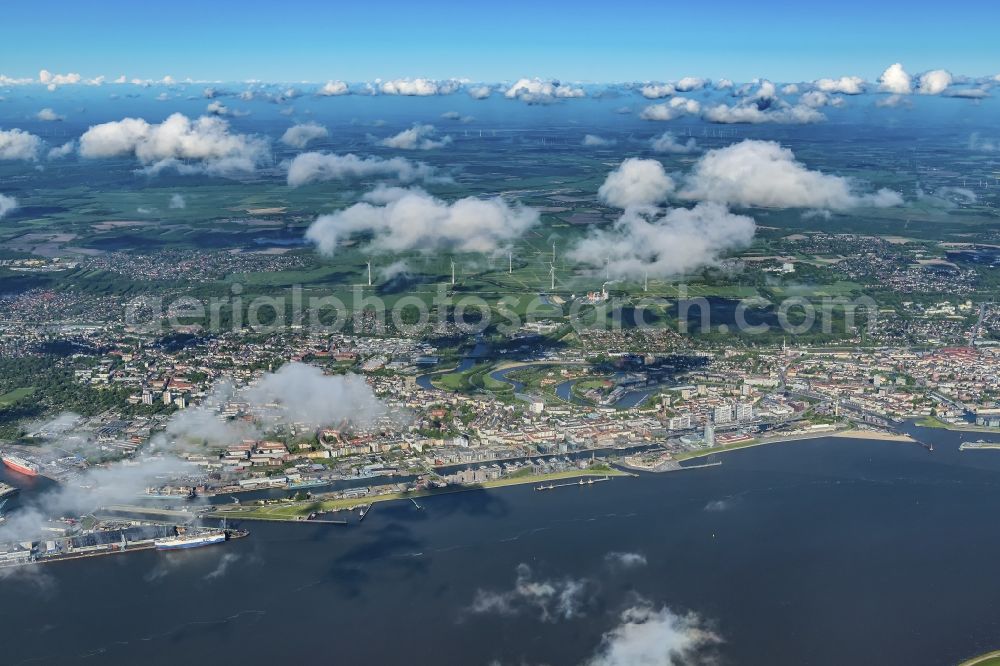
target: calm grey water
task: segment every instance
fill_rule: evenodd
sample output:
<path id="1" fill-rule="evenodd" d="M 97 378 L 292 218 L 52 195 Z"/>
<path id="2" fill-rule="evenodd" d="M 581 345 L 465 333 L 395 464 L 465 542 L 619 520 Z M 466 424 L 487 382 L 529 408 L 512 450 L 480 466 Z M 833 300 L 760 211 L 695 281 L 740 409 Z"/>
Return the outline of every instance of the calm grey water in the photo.
<path id="1" fill-rule="evenodd" d="M 593 655 L 604 633 L 616 626 L 624 609 L 642 602 L 705 618 L 724 641 L 713 654 L 726 664 L 947 664 L 1000 645 L 1000 451 L 957 452 L 958 441 L 979 437 L 920 429 L 937 450 L 890 442 L 828 439 L 774 445 L 726 454 L 723 466 L 538 493 L 527 486 L 421 499 L 422 511 L 407 502 L 379 505 L 363 523 L 347 526 L 251 524 L 252 536 L 223 546 L 170 554 L 146 552 L 22 569 L 0 580 L 0 662 L 5 664 L 286 663 L 294 659 L 343 664 L 580 664 Z M 569 617 L 556 601 L 538 605 L 526 592 L 546 585 L 570 597 Z M 646 564 L 626 567 L 607 561 L 608 552 L 640 553 Z M 515 591 L 518 566 L 532 584 Z"/>

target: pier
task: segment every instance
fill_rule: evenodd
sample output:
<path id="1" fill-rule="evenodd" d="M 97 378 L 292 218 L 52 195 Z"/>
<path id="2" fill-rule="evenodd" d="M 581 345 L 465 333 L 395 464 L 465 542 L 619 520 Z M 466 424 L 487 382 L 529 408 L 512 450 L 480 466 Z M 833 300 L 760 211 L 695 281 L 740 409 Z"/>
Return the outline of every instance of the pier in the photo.
<path id="1" fill-rule="evenodd" d="M 679 471 L 697 469 L 712 467 L 722 465 L 723 461 L 719 460 L 717 461 L 695 465 L 679 465 L 677 469 L 667 470 L 668 471 Z"/>
<path id="2" fill-rule="evenodd" d="M 973 442 L 962 442 L 959 447 L 959 451 L 974 450 L 996 450 L 1000 449 L 1000 442 L 977 441 Z"/>
<path id="3" fill-rule="evenodd" d="M 592 485 L 600 482 L 611 481 L 610 477 L 606 476 L 601 478 L 590 478 L 586 480 L 582 479 L 575 482 L 569 482 L 557 484 L 539 485 L 534 489 L 537 491 L 551 490 L 564 487 L 578 487 Z"/>
<path id="4" fill-rule="evenodd" d="M 191 522 L 199 518 L 198 514 L 194 512 L 153 507 L 149 507 L 130 505 L 108 505 L 97 510 L 103 513 L 131 515 L 138 515 L 147 518 L 157 518 L 171 522 Z"/>

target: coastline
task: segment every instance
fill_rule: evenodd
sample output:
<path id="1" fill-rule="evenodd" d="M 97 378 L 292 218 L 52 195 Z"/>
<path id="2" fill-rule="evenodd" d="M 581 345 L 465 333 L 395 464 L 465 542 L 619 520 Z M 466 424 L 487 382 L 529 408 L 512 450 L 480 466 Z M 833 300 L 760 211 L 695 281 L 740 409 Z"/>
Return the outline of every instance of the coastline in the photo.
<path id="1" fill-rule="evenodd" d="M 918 443 L 915 439 L 905 434 L 866 430 L 854 428 L 847 428 L 836 430 L 827 430 L 815 432 L 755 439 L 730 445 L 724 445 L 702 450 L 697 450 L 685 452 L 675 457 L 676 461 L 680 462 L 700 458 L 711 455 L 771 444 L 793 442 L 830 437 Z"/>
<path id="2" fill-rule="evenodd" d="M 931 428 L 942 429 L 954 432 L 971 432 L 987 434 L 996 434 L 1000 435 L 1000 429 L 971 424 L 967 425 L 960 425 L 948 423 L 934 417 L 926 417 L 915 422 L 915 425 L 922 427 Z"/>
<path id="3" fill-rule="evenodd" d="M 878 431 L 854 429 L 833 432 L 828 436 L 843 438 L 876 440 L 915 443 L 919 442 L 907 434 Z"/>
<path id="4" fill-rule="evenodd" d="M 121 548 L 114 544 L 115 547 L 102 548 L 94 550 L 84 550 L 56 555 L 43 556 L 33 560 L 12 562 L 0 564 L 0 569 L 6 569 L 17 568 L 35 565 L 49 564 L 114 555 L 120 555 L 133 552 L 155 551 L 160 552 L 153 538 L 145 541 L 128 543 L 127 547 Z M 222 545 L 230 541 L 247 537 L 250 532 L 227 531 L 226 538 Z"/>
<path id="5" fill-rule="evenodd" d="M 634 474 L 613 468 L 606 470 L 572 470 L 519 477 L 495 479 L 472 485 L 453 484 L 445 487 L 408 492 L 399 492 L 363 497 L 307 500 L 254 506 L 234 506 L 204 514 L 206 517 L 285 522 L 323 522 L 306 520 L 308 515 L 315 513 L 329 513 L 353 509 L 359 507 L 369 507 L 377 503 L 404 500 L 411 500 L 438 495 L 473 491 L 570 479 L 582 479 L 588 477 L 630 477 Z"/>
<path id="6" fill-rule="evenodd" d="M 520 455 L 463 462 L 455 462 L 439 465 L 435 465 L 431 468 L 438 474 L 440 470 L 470 465 L 484 465 L 512 461 L 545 459 L 564 454 L 538 453 L 529 455 Z M 572 452 L 573 454 L 586 453 L 603 456 L 620 455 L 629 449 L 652 448 L 657 445 L 651 443 L 640 444 L 618 447 L 603 447 L 588 449 L 579 449 Z"/>
<path id="7" fill-rule="evenodd" d="M 221 507 L 203 514 L 204 517 L 283 522 L 330 522 L 319 520 L 307 520 L 309 514 L 338 512 L 390 501 L 411 500 L 436 495 L 581 478 L 604 476 L 634 476 L 638 473 L 655 471 L 620 464 L 623 469 L 611 467 L 607 470 L 582 469 L 516 477 L 507 477 L 469 485 L 454 484 L 441 488 L 428 489 L 412 492 L 396 492 L 363 497 L 299 500 L 286 499 L 263 505 L 247 504 Z M 917 443 L 914 439 L 904 434 L 849 428 L 839 429 L 755 439 L 702 450 L 687 451 L 674 456 L 674 463 L 681 463 L 731 451 L 773 444 L 831 437 Z M 677 471 L 702 467 L 707 465 L 678 465 Z"/>
<path id="8" fill-rule="evenodd" d="M 1000 663 L 1000 650 L 995 650 L 961 662 L 958 666 L 995 666 Z"/>

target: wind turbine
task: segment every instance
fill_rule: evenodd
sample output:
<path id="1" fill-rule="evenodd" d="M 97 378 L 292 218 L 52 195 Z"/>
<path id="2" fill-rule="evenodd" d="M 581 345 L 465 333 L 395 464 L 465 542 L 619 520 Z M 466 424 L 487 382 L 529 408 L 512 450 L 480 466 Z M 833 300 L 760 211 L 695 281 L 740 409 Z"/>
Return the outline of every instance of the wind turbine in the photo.
<path id="1" fill-rule="evenodd" d="M 552 244 L 552 263 L 554 264 L 556 261 L 556 244 L 554 241 Z"/>
<path id="2" fill-rule="evenodd" d="M 368 283 L 368 287 L 372 286 L 372 263 L 370 259 L 367 261 Z"/>
<path id="3" fill-rule="evenodd" d="M 508 273 L 512 275 L 512 252 L 508 252 L 509 268 Z"/>
<path id="4" fill-rule="evenodd" d="M 454 286 L 455 284 L 455 263 L 453 259 L 451 261 L 451 285 Z"/>
<path id="5" fill-rule="evenodd" d="M 644 292 L 648 291 L 648 270 L 644 272 Z"/>
<path id="6" fill-rule="evenodd" d="M 554 264 L 550 264 L 550 271 L 551 285 L 550 290 L 554 291 L 555 287 L 555 269 Z"/>

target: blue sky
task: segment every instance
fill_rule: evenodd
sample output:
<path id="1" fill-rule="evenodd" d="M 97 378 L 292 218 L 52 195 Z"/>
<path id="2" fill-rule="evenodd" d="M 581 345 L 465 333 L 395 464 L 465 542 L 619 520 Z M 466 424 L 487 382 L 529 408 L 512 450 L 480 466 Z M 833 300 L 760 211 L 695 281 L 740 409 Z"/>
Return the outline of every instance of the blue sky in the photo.
<path id="1" fill-rule="evenodd" d="M 104 0 L 100 2 L 11 0 L 2 7 L 3 38 L 0 42 L 0 74 L 35 77 L 39 69 L 93 76 L 154 78 L 287 81 L 341 79 L 353 81 L 410 76 L 457 77 L 491 81 L 533 76 L 597 82 L 674 79 L 690 75 L 746 80 L 760 75 L 781 81 L 808 80 L 824 76 L 859 75 L 872 81 L 891 62 L 902 61 L 910 73 L 938 67 L 973 76 L 1000 73 L 1000 3 L 982 0 L 887 2 L 852 0 L 821 4 L 772 0 L 694 2 L 580 1 L 443 2 L 436 0 L 342 3 L 245 0 L 175 0 L 169 3 Z"/>

